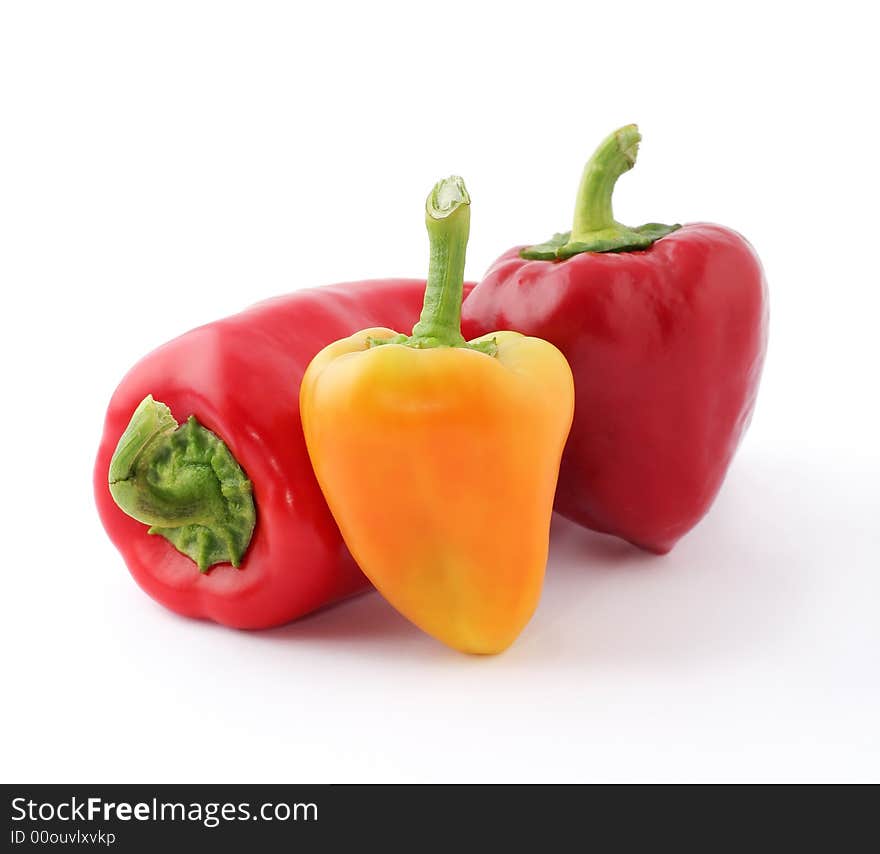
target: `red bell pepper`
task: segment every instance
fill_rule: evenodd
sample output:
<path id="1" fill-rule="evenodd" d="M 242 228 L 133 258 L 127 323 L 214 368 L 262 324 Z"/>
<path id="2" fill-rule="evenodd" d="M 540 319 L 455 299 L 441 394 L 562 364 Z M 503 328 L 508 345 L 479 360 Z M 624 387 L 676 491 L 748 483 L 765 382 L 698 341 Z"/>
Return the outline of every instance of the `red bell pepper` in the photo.
<path id="1" fill-rule="evenodd" d="M 407 327 L 420 317 L 425 280 L 383 280 L 310 289 L 264 302 L 241 313 L 191 331 L 147 355 L 126 375 L 110 401 L 94 471 L 94 489 L 101 520 L 139 585 L 155 599 L 175 612 L 240 628 L 261 628 L 281 624 L 369 585 L 350 556 L 321 494 L 308 457 L 299 418 L 298 393 L 303 373 L 314 356 L 329 343 L 369 326 Z M 191 419 L 179 430 L 175 420 Z"/>
<path id="2" fill-rule="evenodd" d="M 613 220 L 611 198 L 616 179 L 634 165 L 640 136 L 634 124 L 609 135 L 586 165 L 579 191 L 573 229 L 541 245 L 513 248 L 498 259 L 463 304 L 463 333 L 469 338 L 500 327 L 551 341 L 566 355 L 574 374 L 576 394 L 574 422 L 563 458 L 555 506 L 564 515 L 592 529 L 617 535 L 655 553 L 665 553 L 704 516 L 716 495 L 753 410 L 766 347 L 768 318 L 766 285 L 760 262 L 747 240 L 728 228 L 700 223 L 672 227 L 653 223 L 632 230 Z"/>

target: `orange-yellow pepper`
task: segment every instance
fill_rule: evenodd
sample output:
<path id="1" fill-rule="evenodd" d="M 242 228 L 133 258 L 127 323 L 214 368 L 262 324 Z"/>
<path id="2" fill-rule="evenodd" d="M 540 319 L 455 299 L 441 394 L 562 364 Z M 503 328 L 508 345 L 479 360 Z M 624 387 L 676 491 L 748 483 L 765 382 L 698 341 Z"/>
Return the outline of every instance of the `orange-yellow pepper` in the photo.
<path id="1" fill-rule="evenodd" d="M 550 519 L 561 455 L 573 415 L 573 380 L 566 360 L 552 344 L 512 332 L 499 332 L 465 343 L 459 328 L 465 251 L 469 228 L 469 197 L 460 177 L 437 183 L 428 199 L 426 220 L 431 242 L 430 269 L 422 317 L 409 337 L 384 329 L 368 329 L 329 345 L 314 358 L 301 383 L 300 405 L 305 438 L 317 478 L 348 547 L 364 572 L 388 601 L 416 625 L 453 648 L 470 653 L 498 653 L 510 645 L 528 622 L 539 600 L 547 557 Z"/>

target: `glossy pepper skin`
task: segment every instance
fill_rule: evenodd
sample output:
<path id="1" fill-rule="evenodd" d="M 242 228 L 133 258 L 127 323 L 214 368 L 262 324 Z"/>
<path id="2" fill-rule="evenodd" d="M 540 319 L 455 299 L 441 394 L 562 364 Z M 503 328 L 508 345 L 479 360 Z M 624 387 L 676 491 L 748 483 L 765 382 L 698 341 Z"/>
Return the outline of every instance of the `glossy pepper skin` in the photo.
<path id="1" fill-rule="evenodd" d="M 461 283 L 468 226 L 469 199 L 460 178 L 438 183 L 429 197 L 427 221 L 432 242 L 431 267 L 422 316 L 410 337 L 382 328 L 364 330 L 324 348 L 308 368 L 301 387 L 301 414 L 309 452 L 320 484 L 352 554 L 383 596 L 418 627 L 455 649 L 470 653 L 498 653 L 511 644 L 531 617 L 539 599 L 547 556 L 550 519 L 560 457 L 572 416 L 573 388 L 570 370 L 559 350 L 543 341 L 503 331 L 466 343 L 459 330 Z"/>
<path id="2" fill-rule="evenodd" d="M 635 231 L 618 225 L 611 216 L 610 195 L 617 176 L 633 165 L 640 136 L 632 125 L 609 136 L 588 165 L 578 199 L 581 234 L 561 235 L 541 246 L 513 248 L 498 259 L 463 304 L 463 328 L 468 335 L 503 326 L 553 342 L 567 357 L 575 378 L 576 401 L 574 421 L 561 466 L 555 509 L 590 529 L 613 534 L 655 553 L 665 553 L 704 516 L 717 494 L 754 407 L 767 341 L 767 288 L 759 260 L 749 243 L 736 232 L 717 225 L 698 223 L 673 228 L 654 224 Z"/>
<path id="3" fill-rule="evenodd" d="M 191 331 L 147 355 L 125 377 L 111 398 L 94 470 L 94 492 L 101 520 L 138 584 L 157 601 L 181 615 L 212 620 L 235 628 L 256 629 L 278 625 L 369 586 L 344 544 L 315 479 L 303 438 L 295 392 L 312 357 L 329 342 L 372 323 L 407 324 L 417 319 L 424 291 L 424 280 L 379 280 L 310 289 L 263 302 L 241 313 Z M 136 409 L 148 395 L 168 406 L 178 422 L 193 416 L 224 443 L 250 481 L 257 522 L 238 569 L 226 561 L 200 570 L 194 559 L 180 552 L 165 537 L 149 534 L 147 526 L 119 509 L 107 481 L 117 445 Z"/>

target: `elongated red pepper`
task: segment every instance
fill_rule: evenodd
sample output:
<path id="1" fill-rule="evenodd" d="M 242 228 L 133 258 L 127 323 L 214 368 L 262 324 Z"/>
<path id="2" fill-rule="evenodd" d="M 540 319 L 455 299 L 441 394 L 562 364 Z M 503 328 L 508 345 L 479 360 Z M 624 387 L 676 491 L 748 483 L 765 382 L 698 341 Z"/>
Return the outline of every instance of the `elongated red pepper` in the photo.
<path id="1" fill-rule="evenodd" d="M 766 285 L 759 260 L 746 240 L 730 229 L 708 224 L 669 226 L 652 223 L 633 230 L 614 221 L 610 199 L 617 177 L 634 166 L 640 135 L 633 124 L 608 136 L 587 164 L 579 190 L 573 229 L 534 247 L 515 247 L 500 257 L 463 304 L 462 329 L 467 338 L 501 327 L 551 341 L 566 355 L 574 374 L 576 394 L 574 422 L 563 457 L 555 509 L 585 526 L 622 537 L 646 549 L 663 554 L 705 514 L 716 495 L 753 410 L 766 347 L 768 314 Z"/>
<path id="2" fill-rule="evenodd" d="M 303 373 L 315 354 L 328 344 L 368 326 L 404 327 L 418 320 L 425 288 L 425 280 L 383 280 L 314 288 L 261 303 L 241 313 L 186 333 L 145 357 L 126 375 L 110 401 L 94 471 L 94 489 L 101 520 L 139 585 L 155 599 L 175 612 L 240 628 L 260 628 L 281 624 L 369 585 L 349 555 L 317 484 L 306 450 L 299 417 L 298 392 Z"/>

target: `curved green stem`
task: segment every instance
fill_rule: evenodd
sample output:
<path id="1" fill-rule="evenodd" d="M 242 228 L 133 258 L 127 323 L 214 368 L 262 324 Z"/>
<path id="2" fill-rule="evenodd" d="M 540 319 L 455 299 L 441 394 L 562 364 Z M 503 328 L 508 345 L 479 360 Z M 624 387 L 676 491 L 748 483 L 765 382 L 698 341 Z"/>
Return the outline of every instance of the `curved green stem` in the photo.
<path id="1" fill-rule="evenodd" d="M 409 337 L 402 335 L 387 339 L 369 339 L 371 347 L 392 343 L 418 348 L 447 347 L 467 347 L 494 355 L 497 349 L 493 340 L 470 344 L 461 334 L 460 324 L 465 262 L 470 223 L 470 198 L 462 178 L 452 175 L 436 184 L 427 198 L 425 220 L 430 242 L 430 261 L 422 312 Z"/>
<path id="2" fill-rule="evenodd" d="M 585 166 L 577 195 L 572 231 L 555 234 L 549 241 L 522 250 L 521 257 L 534 260 L 548 260 L 565 259 L 583 252 L 616 252 L 646 249 L 655 241 L 681 227 L 677 224 L 669 225 L 650 223 L 631 229 L 613 218 L 612 199 L 613 191 L 619 177 L 633 167 L 636 161 L 641 136 L 636 125 L 632 124 L 623 127 L 612 133 L 601 143 Z"/>
<path id="3" fill-rule="evenodd" d="M 148 395 L 135 410 L 111 460 L 108 477 L 111 496 L 123 512 L 150 527 L 148 533 L 163 536 L 204 571 L 215 564 L 225 562 L 239 566 L 252 536 L 256 520 L 251 483 L 223 441 L 191 417 L 180 427 L 167 406 Z"/>
<path id="4" fill-rule="evenodd" d="M 591 233 L 612 227 L 616 224 L 612 213 L 612 194 L 618 178 L 634 166 L 641 136 L 636 125 L 630 124 L 612 133 L 601 143 L 585 166 L 577 195 L 572 229 L 570 235 L 571 242 L 582 242 L 588 239 Z"/>

